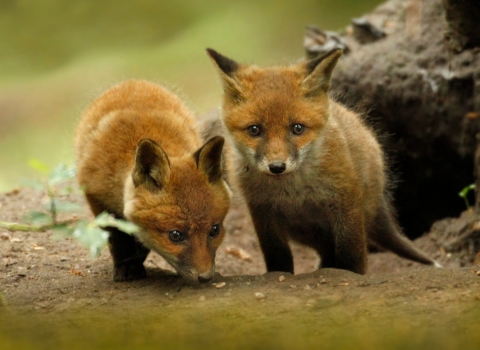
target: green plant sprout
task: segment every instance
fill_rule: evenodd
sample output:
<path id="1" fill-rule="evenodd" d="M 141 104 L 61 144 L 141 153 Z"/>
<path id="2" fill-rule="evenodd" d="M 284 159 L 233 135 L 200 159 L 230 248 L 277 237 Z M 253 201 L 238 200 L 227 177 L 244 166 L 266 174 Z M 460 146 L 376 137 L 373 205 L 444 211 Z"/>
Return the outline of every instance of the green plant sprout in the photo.
<path id="1" fill-rule="evenodd" d="M 130 222 L 114 218 L 113 216 L 105 212 L 101 212 L 91 223 L 85 220 L 79 220 L 73 229 L 72 236 L 89 249 L 92 256 L 98 256 L 107 244 L 108 240 L 108 233 L 105 229 L 109 227 L 114 227 L 128 234 L 133 234 L 139 230 L 138 226 Z"/>
<path id="2" fill-rule="evenodd" d="M 57 216 L 61 213 L 69 213 L 81 211 L 80 205 L 67 201 L 58 198 L 73 193 L 75 189 L 71 184 L 75 174 L 75 169 L 62 164 L 56 167 L 53 171 L 49 171 L 48 166 L 36 160 L 29 161 L 29 165 L 41 173 L 45 174 L 49 173 L 47 180 L 43 182 L 34 181 L 30 181 L 28 185 L 38 190 L 42 190 L 47 194 L 48 200 L 43 211 L 31 211 L 23 218 L 21 223 L 0 221 L 0 227 L 13 231 L 25 231 L 38 232 L 51 230 L 63 236 L 72 237 L 85 246 L 90 252 L 92 256 L 98 256 L 107 244 L 108 240 L 108 227 L 114 227 L 128 234 L 132 234 L 140 230 L 137 226 L 129 222 L 115 218 L 111 215 L 105 212 L 100 214 L 92 221 L 74 219 L 64 220 L 59 220 Z"/>
<path id="3" fill-rule="evenodd" d="M 471 184 L 471 185 L 465 187 L 459 192 L 459 196 L 463 198 L 465 202 L 468 211 L 471 207 L 468 198 L 468 194 L 471 190 L 475 190 L 475 184 Z"/>

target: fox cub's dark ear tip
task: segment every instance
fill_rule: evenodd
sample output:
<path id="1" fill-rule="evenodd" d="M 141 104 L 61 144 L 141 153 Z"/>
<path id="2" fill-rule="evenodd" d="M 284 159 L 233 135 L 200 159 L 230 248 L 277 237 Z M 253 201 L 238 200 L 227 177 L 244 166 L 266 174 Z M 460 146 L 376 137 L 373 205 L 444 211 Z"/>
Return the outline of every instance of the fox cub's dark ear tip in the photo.
<path id="1" fill-rule="evenodd" d="M 170 174 L 170 166 L 168 157 L 159 144 L 150 139 L 146 138 L 139 141 L 136 151 L 135 158 L 135 164 L 132 176 L 133 184 L 137 187 L 142 185 L 151 192 L 155 192 L 162 188 L 168 181 Z"/>
<path id="2" fill-rule="evenodd" d="M 313 72 L 318 65 L 324 61 L 330 60 L 331 61 L 336 61 L 341 56 L 342 56 L 344 51 L 340 48 L 334 48 L 325 54 L 316 58 L 313 59 L 307 62 L 307 74 L 309 74 Z"/>
<path id="3" fill-rule="evenodd" d="M 222 136 L 215 136 L 213 137 L 206 142 L 208 143 L 212 143 L 216 145 L 216 147 L 223 147 L 223 146 L 225 142 L 225 138 Z"/>
<path id="4" fill-rule="evenodd" d="M 222 178 L 222 167 L 221 163 L 223 146 L 225 141 L 224 137 L 220 136 L 215 136 L 207 141 L 194 155 L 197 164 L 197 168 L 203 172 L 208 176 L 210 183 L 214 183 Z"/>
<path id="5" fill-rule="evenodd" d="M 239 64 L 233 60 L 229 58 L 210 48 L 206 48 L 207 53 L 211 58 L 223 72 L 227 75 L 229 75 L 237 70 L 239 66 Z"/>
<path id="6" fill-rule="evenodd" d="M 211 48 L 206 48 L 206 51 L 209 56 L 213 58 L 213 56 L 218 55 L 218 52 Z"/>
<path id="7" fill-rule="evenodd" d="M 211 138 L 198 150 L 198 151 L 194 153 L 194 157 L 198 168 L 200 160 L 200 156 L 202 153 L 210 153 L 217 154 L 219 157 L 221 153 L 222 152 L 225 141 L 224 137 L 222 136 L 215 136 Z"/>

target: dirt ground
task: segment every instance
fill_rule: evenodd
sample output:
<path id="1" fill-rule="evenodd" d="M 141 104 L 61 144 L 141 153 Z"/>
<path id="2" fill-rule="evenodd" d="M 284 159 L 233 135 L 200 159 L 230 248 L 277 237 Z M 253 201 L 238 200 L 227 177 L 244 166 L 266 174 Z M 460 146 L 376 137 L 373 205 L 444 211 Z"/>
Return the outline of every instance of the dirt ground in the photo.
<path id="1" fill-rule="evenodd" d="M 190 285 L 174 274 L 162 258 L 151 252 L 146 262 L 148 277 L 140 281 L 117 283 L 112 281 L 112 265 L 107 248 L 98 258 L 90 257 L 88 251 L 72 238 L 56 239 L 51 232 L 11 232 L 0 228 L 0 294 L 0 349 L 100 347 L 106 344 L 117 347 L 152 348 L 161 340 L 164 348 L 207 348 L 214 344 L 223 348 L 257 347 L 304 348 L 320 344 L 325 348 L 353 344 L 366 348 L 372 345 L 404 344 L 417 348 L 436 343 L 441 348 L 454 348 L 463 344 L 480 346 L 480 266 L 460 267 L 459 261 L 452 261 L 447 255 L 437 254 L 437 259 L 447 267 L 442 269 L 422 266 L 399 258 L 390 253 L 371 254 L 369 258 L 369 272 L 364 276 L 336 269 L 315 270 L 319 259 L 313 252 L 299 246 L 294 247 L 295 275 L 280 273 L 266 273 L 260 250 L 244 207 L 237 199 L 226 220 L 227 236 L 217 255 L 217 274 L 213 282 L 195 286 Z M 0 220 L 18 222 L 28 211 L 40 208 L 46 199 L 44 194 L 31 189 L 24 188 L 0 195 Z M 84 204 L 79 217 L 91 217 L 80 194 L 71 196 L 70 200 Z M 428 246 L 425 238 L 417 244 Z"/>

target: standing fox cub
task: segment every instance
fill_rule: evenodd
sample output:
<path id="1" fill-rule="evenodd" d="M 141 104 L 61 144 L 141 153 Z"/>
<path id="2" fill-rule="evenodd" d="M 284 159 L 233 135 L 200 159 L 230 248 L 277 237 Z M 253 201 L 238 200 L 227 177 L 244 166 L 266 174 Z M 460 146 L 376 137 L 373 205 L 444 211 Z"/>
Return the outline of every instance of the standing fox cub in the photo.
<path id="1" fill-rule="evenodd" d="M 126 81 L 112 88 L 99 97 L 85 112 L 76 131 L 75 142 L 79 182 L 83 189 L 94 216 L 105 211 L 119 218 L 125 218 L 138 225 L 141 230 L 133 237 L 116 229 L 110 228 L 109 246 L 114 264 L 114 281 L 139 279 L 147 276 L 143 263 L 150 249 L 154 250 L 166 259 L 183 278 L 194 282 L 211 280 L 215 270 L 215 253 L 225 234 L 222 224 L 230 204 L 230 193 L 221 175 L 221 157 L 224 141 L 222 137 L 214 137 L 201 147 L 196 120 L 177 97 L 158 85 L 144 81 Z"/>
<path id="2" fill-rule="evenodd" d="M 206 50 L 218 69 L 224 87 L 223 122 L 227 132 L 226 167 L 229 181 L 243 193 L 249 208 L 268 270 L 294 272 L 292 254 L 287 241 L 292 240 L 311 247 L 321 256 L 321 267 L 334 267 L 365 274 L 367 266 L 367 241 L 371 240 L 403 257 L 425 264 L 434 264 L 433 260 L 417 249 L 400 233 L 386 188 L 385 168 L 382 151 L 371 130 L 365 126 L 358 115 L 333 101 L 328 96 L 332 71 L 342 53 L 338 48 L 322 57 L 289 67 L 260 68 L 237 63 L 211 49 Z"/>

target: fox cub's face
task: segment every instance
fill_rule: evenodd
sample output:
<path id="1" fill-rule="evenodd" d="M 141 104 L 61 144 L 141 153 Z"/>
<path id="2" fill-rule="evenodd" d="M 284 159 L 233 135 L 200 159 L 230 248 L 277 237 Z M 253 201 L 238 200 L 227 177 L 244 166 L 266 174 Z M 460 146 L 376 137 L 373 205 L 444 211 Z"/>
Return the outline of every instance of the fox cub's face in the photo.
<path id="1" fill-rule="evenodd" d="M 250 164 L 262 172 L 274 176 L 287 174 L 293 171 L 300 165 L 316 142 L 320 142 L 322 132 L 329 115 L 328 98 L 327 92 L 329 88 L 332 70 L 341 54 L 341 50 L 334 50 L 322 57 L 290 67 L 278 67 L 263 69 L 253 66 L 242 65 L 210 49 L 206 50 L 219 70 L 225 92 L 223 118 L 225 125 L 232 137 L 235 147 Z"/>
<path id="2" fill-rule="evenodd" d="M 223 137 L 215 137 L 209 141 L 193 155 L 181 159 L 175 158 L 170 159 L 158 144 L 151 140 L 145 139 L 139 142 L 136 153 L 135 165 L 132 175 L 132 181 L 126 184 L 124 216 L 142 228 L 137 238 L 147 247 L 154 250 L 166 259 L 184 279 L 196 282 L 208 281 L 213 278 L 215 270 L 215 253 L 226 233 L 222 224 L 229 207 L 230 193 L 221 177 L 221 155 L 224 142 Z"/>

